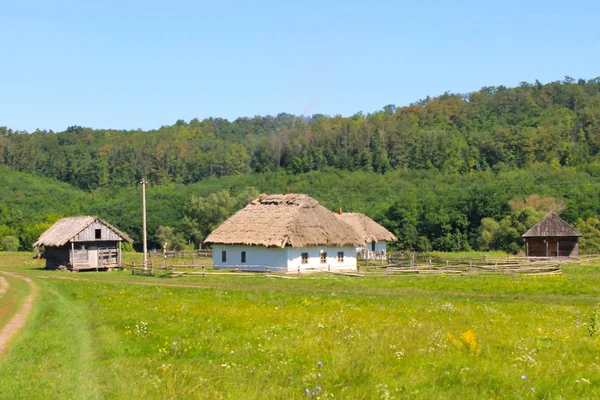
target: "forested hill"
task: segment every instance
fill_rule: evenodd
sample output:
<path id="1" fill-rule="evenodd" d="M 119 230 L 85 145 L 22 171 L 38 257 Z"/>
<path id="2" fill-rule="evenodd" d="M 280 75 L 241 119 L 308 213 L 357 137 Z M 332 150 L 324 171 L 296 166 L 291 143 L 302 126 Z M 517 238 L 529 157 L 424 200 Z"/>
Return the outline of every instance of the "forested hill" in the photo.
<path id="1" fill-rule="evenodd" d="M 305 117 L 282 114 L 272 117 L 239 118 L 232 122 L 216 118 L 177 122 L 173 125 L 150 131 L 101 130 L 74 126 L 59 134 L 41 130 L 29 133 L 0 128 L 0 162 L 15 171 L 27 172 L 63 181 L 85 190 L 133 185 L 143 177 L 156 184 L 200 182 L 204 178 L 282 170 L 296 174 L 330 167 L 350 171 L 360 170 L 382 173 L 392 170 L 434 170 L 446 174 L 468 174 L 476 171 L 520 169 L 539 164 L 558 166 L 582 166 L 598 160 L 600 150 L 600 78 L 576 81 L 568 77 L 561 82 L 522 84 L 516 88 L 489 87 L 464 95 L 446 93 L 438 97 L 426 99 L 405 107 L 386 106 L 383 110 L 365 115 L 359 113 L 350 117 L 316 115 Z"/>
<path id="2" fill-rule="evenodd" d="M 175 248 L 191 243 L 198 245 L 211 230 L 261 192 L 282 194 L 287 186 L 294 192 L 310 194 L 329 209 L 363 212 L 385 225 L 399 237 L 398 248 L 422 251 L 437 250 L 450 251 L 500 249 L 515 253 L 524 246 L 520 235 L 549 211 L 556 211 L 584 234 L 580 250 L 600 252 L 600 79 L 576 82 L 568 77 L 563 82 L 523 84 L 515 88 L 495 87 L 464 95 L 447 94 L 400 108 L 389 105 L 369 115 L 296 117 L 285 113 L 274 117 L 241 118 L 231 122 L 221 119 L 182 121 L 150 131 L 96 130 L 74 126 L 61 133 L 38 131 L 30 133 L 0 129 L 0 249 L 29 249 L 39 234 L 60 217 L 81 214 L 100 215 L 132 236 L 139 246 L 141 235 L 141 212 L 139 180 L 144 176 L 150 183 L 148 190 L 148 221 L 151 246 L 166 242 Z"/>

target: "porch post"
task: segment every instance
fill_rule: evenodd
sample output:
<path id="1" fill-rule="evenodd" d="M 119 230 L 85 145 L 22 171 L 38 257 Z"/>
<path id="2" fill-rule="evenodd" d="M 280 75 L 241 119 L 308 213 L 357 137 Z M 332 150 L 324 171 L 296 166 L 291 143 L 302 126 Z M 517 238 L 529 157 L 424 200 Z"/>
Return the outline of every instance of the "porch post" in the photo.
<path id="1" fill-rule="evenodd" d="M 74 243 L 75 242 L 71 241 L 71 245 L 70 258 L 71 268 L 75 269 L 74 268 Z"/>
<path id="2" fill-rule="evenodd" d="M 529 246 L 528 239 L 526 239 L 526 257 L 529 257 Z"/>

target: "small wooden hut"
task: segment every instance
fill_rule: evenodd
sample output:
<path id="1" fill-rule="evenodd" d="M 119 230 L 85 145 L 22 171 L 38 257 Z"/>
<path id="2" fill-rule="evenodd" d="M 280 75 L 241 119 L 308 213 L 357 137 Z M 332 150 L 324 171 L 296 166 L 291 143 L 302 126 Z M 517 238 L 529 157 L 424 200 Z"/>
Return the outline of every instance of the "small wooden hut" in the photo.
<path id="1" fill-rule="evenodd" d="M 363 259 L 384 259 L 386 252 L 387 242 L 398 240 L 396 236 L 384 227 L 365 215 L 360 213 L 342 213 L 341 208 L 338 217 L 349 225 L 360 235 L 363 240 L 361 244 L 356 247 L 357 253 Z"/>
<path id="2" fill-rule="evenodd" d="M 128 236 L 100 218 L 91 216 L 77 216 L 62 219 L 58 221 L 42 234 L 33 247 L 45 247 L 46 269 L 53 269 L 66 268 L 72 270 L 108 269 L 121 267 L 121 243 L 124 241 L 130 243 L 134 242 Z"/>
<path id="3" fill-rule="evenodd" d="M 356 246 L 364 241 L 348 224 L 339 219 L 336 214 L 322 206 L 314 199 L 304 194 L 267 195 L 263 194 L 225 221 L 208 236 L 204 243 L 213 245 L 213 260 L 215 269 L 233 269 L 257 271 L 264 270 L 287 272 L 325 270 L 356 270 Z"/>
<path id="4" fill-rule="evenodd" d="M 579 257 L 578 240 L 582 235 L 556 214 L 554 212 L 550 212 L 530 229 L 522 235 L 526 241 L 526 251 L 527 257 Z"/>

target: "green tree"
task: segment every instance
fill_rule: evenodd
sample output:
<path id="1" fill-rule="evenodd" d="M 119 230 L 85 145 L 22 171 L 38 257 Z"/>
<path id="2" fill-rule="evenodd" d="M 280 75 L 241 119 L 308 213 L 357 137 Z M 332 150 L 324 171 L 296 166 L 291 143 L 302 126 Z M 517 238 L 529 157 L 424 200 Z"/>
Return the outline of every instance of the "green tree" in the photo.
<path id="1" fill-rule="evenodd" d="M 581 219 L 577 221 L 576 228 L 583 236 L 579 240 L 580 247 L 580 251 L 586 253 L 593 253 L 595 254 L 600 253 L 600 219 L 596 217 L 592 217 L 585 220 Z"/>
<path id="2" fill-rule="evenodd" d="M 2 248 L 5 251 L 9 251 L 13 252 L 18 250 L 19 248 L 19 239 L 13 236 L 7 236 L 3 238 L 1 242 Z"/>

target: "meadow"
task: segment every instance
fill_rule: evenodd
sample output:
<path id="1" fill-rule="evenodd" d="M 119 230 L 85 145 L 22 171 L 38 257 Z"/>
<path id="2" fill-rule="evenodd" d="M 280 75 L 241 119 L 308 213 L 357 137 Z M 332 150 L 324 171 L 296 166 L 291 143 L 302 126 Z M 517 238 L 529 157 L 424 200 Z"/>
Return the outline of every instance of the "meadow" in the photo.
<path id="1" fill-rule="evenodd" d="M 133 276 L 128 271 L 103 273 L 79 273 L 43 271 L 43 261 L 31 259 L 30 253 L 0 253 L 0 269 L 31 277 L 38 287 L 38 296 L 27 326 L 11 343 L 9 351 L 0 357 L 0 398 L 35 398 L 260 399 L 338 398 L 349 399 L 513 399 L 517 398 L 562 399 L 591 399 L 600 397 L 600 311 L 600 278 L 596 265 L 584 262 L 565 266 L 561 276 L 408 276 L 359 278 L 318 274 L 291 280 L 228 276 L 161 278 Z M 11 279 L 12 286 L 0 301 L 0 325 L 28 291 Z"/>

